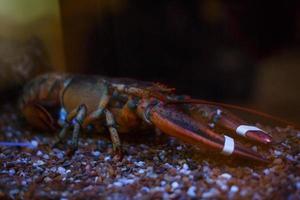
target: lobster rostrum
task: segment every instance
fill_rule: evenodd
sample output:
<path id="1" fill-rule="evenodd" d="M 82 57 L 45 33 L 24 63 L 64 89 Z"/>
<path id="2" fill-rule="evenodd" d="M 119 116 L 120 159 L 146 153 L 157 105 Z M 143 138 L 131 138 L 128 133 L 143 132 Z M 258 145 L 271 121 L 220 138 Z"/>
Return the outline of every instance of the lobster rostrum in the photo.
<path id="1" fill-rule="evenodd" d="M 119 137 L 119 133 L 126 133 L 138 130 L 141 131 L 152 127 L 165 133 L 188 143 L 196 145 L 202 148 L 207 148 L 221 153 L 225 155 L 230 155 L 240 157 L 257 161 L 266 162 L 266 159 L 256 152 L 244 146 L 229 136 L 216 133 L 214 128 L 219 127 L 229 132 L 235 137 L 243 137 L 260 143 L 267 144 L 271 142 L 271 136 L 264 131 L 255 126 L 250 125 L 228 111 L 219 106 L 208 103 L 204 101 L 191 99 L 189 96 L 181 96 L 175 95 L 173 88 L 169 88 L 161 84 L 148 82 L 143 82 L 130 79 L 118 79 L 95 76 L 49 73 L 40 76 L 34 79 L 25 86 L 23 94 L 20 100 L 20 107 L 22 112 L 29 123 L 36 127 L 41 129 L 54 131 L 60 129 L 57 143 L 61 142 L 65 137 L 69 129 L 72 129 L 72 142 L 71 149 L 76 151 L 78 144 L 78 139 L 80 131 L 92 127 L 99 132 L 108 129 L 113 144 L 113 148 L 117 154 L 121 155 L 121 143 Z"/>

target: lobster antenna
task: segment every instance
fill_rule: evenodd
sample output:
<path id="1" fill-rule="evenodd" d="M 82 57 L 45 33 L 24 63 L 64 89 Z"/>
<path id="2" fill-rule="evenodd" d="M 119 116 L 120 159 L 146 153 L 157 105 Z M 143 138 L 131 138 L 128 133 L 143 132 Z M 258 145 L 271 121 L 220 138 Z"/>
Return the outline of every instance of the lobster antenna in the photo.
<path id="1" fill-rule="evenodd" d="M 300 128 L 299 126 L 291 122 L 285 120 L 278 117 L 276 117 L 264 112 L 241 106 L 239 106 L 231 104 L 216 102 L 204 100 L 194 99 L 188 99 L 184 100 L 177 100 L 169 102 L 167 103 L 174 104 L 182 104 L 186 103 L 197 104 L 205 104 L 210 105 L 221 106 L 225 108 L 233 109 L 242 111 L 247 112 L 251 114 L 258 115 L 262 117 L 288 125 L 293 126 L 296 128 Z"/>

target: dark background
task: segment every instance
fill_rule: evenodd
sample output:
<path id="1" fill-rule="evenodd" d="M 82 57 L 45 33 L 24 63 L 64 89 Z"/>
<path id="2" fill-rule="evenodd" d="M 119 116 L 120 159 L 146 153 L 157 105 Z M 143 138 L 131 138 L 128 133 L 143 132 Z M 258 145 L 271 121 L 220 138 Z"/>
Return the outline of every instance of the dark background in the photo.
<path id="1" fill-rule="evenodd" d="M 287 118 L 296 121 L 300 118 L 299 93 L 300 89 L 299 74 L 300 9 L 299 1 L 227 1 L 211 0 L 197 1 L 175 0 L 171 1 L 135 0 L 121 0 L 107 1 L 101 0 L 79 1 L 65 1 L 61 0 L 60 3 L 67 71 L 91 74 L 95 73 L 115 77 L 127 77 L 150 81 L 159 81 L 177 88 L 178 93 L 189 94 L 193 97 L 245 105 Z"/>

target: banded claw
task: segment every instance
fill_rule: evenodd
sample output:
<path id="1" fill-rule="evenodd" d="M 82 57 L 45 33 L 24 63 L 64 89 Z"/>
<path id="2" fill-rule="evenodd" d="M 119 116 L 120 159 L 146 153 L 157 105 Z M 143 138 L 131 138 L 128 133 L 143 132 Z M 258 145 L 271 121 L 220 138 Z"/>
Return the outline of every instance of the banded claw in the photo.
<path id="1" fill-rule="evenodd" d="M 271 143 L 272 137 L 265 131 L 255 126 L 250 125 L 243 120 L 228 111 L 223 109 L 221 110 L 219 107 L 210 105 L 187 105 L 188 112 L 194 119 L 208 123 L 212 123 L 213 125 L 229 131 L 235 134 L 253 141 L 265 144 Z"/>
<path id="2" fill-rule="evenodd" d="M 169 135 L 173 136 L 182 140 L 188 143 L 196 145 L 203 148 L 204 147 L 211 149 L 212 151 L 216 151 L 228 156 L 230 155 L 248 159 L 261 162 L 267 162 L 266 158 L 251 149 L 245 147 L 240 143 L 236 141 L 232 138 L 226 135 L 220 135 L 215 132 L 202 120 L 197 120 L 192 116 L 173 105 L 164 105 L 162 102 L 150 107 L 149 104 L 139 107 L 140 113 L 147 113 L 147 118 L 152 124 L 163 132 Z M 261 131 L 257 130 L 250 130 L 251 127 L 242 127 L 245 129 L 239 131 L 244 133 L 248 138 L 254 139 L 258 138 L 258 141 L 267 141 L 271 138 L 263 138 Z M 230 127 L 231 130 L 235 128 Z"/>

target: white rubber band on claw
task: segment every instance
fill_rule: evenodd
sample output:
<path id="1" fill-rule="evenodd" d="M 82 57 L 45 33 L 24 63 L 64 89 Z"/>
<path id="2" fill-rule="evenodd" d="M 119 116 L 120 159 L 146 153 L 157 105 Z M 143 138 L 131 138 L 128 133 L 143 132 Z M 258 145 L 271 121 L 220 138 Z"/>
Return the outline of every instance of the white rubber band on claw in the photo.
<path id="1" fill-rule="evenodd" d="M 234 151 L 234 146 L 235 148 L 234 139 L 228 136 L 224 135 L 224 139 L 225 139 L 223 148 L 222 150 L 222 154 L 230 156 L 228 155 L 231 155 Z"/>
<path id="2" fill-rule="evenodd" d="M 241 125 L 237 127 L 236 132 L 238 134 L 242 136 L 246 137 L 246 133 L 249 131 L 260 131 L 264 132 L 264 131 L 260 129 L 255 126 L 243 125 Z"/>

